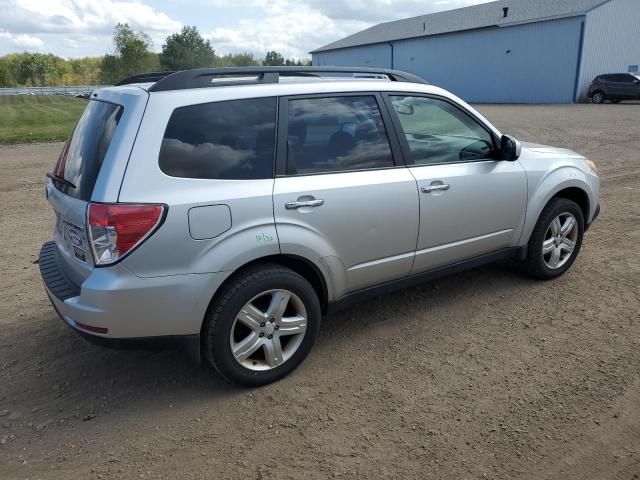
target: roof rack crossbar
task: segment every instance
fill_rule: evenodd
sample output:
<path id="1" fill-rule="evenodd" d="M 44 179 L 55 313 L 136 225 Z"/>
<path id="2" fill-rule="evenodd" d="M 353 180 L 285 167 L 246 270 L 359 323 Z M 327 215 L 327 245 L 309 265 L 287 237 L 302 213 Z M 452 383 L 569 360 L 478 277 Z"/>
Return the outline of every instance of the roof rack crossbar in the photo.
<path id="1" fill-rule="evenodd" d="M 121 81 L 118 85 L 153 81 L 157 82 L 148 89 L 152 92 L 235 85 L 279 83 L 279 76 L 322 76 L 321 74 L 334 73 L 351 74 L 355 77 L 362 78 L 366 76 L 373 78 L 384 76 L 392 81 L 428 84 L 425 80 L 415 75 L 398 70 L 356 67 L 301 67 L 285 66 L 283 67 L 238 67 L 206 68 L 173 72 L 157 72 L 133 76 Z"/>

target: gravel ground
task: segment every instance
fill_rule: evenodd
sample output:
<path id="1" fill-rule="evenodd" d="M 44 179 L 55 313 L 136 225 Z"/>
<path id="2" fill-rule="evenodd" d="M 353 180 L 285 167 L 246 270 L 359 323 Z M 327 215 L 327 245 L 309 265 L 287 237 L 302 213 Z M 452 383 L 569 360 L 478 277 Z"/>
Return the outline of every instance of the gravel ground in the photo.
<path id="1" fill-rule="evenodd" d="M 501 129 L 523 140 L 572 148 L 595 160 L 602 175 L 602 214 L 586 236 L 582 252 L 571 270 L 562 278 L 547 283 L 530 280 L 505 265 L 479 269 L 368 302 L 326 320 L 314 351 L 296 372 L 281 382 L 254 391 L 229 387 L 210 372 L 196 369 L 180 351 L 110 351 L 89 345 L 60 322 L 47 302 L 35 261 L 39 246 L 51 236 L 52 216 L 44 200 L 44 173 L 53 167 L 60 144 L 0 147 L 0 238 L 2 261 L 0 290 L 0 478 L 234 478 L 267 479 L 344 477 L 348 478 L 539 479 L 632 479 L 640 477 L 640 105 L 608 105 L 596 106 L 481 106 L 480 110 Z"/>

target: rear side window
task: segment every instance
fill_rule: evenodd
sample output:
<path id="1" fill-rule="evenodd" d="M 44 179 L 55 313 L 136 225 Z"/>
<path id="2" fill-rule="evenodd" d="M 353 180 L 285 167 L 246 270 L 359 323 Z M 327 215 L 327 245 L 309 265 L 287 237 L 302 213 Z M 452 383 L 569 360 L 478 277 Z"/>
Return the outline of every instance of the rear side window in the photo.
<path id="1" fill-rule="evenodd" d="M 264 179 L 273 177 L 276 111 L 276 98 L 257 98 L 211 103 L 178 108 L 172 114 L 163 138 L 159 159 L 160 168 L 165 174 L 176 177 L 208 179 Z"/>
<path id="2" fill-rule="evenodd" d="M 627 74 L 617 74 L 615 75 L 611 75 L 611 80 L 612 82 L 621 83 L 632 83 L 634 79 L 631 75 Z"/>
<path id="3" fill-rule="evenodd" d="M 372 96 L 345 96 L 341 97 L 298 99 L 290 100 L 288 106 L 288 145 L 287 174 L 308 174 L 382 168 L 394 166 L 391 149 L 376 99 Z"/>
<path id="4" fill-rule="evenodd" d="M 91 100 L 78 121 L 69 139 L 65 145 L 57 166 L 55 174 L 70 182 L 76 187 L 55 183 L 58 188 L 68 195 L 86 201 L 90 200 L 99 172 L 123 112 L 123 107 L 102 101 Z"/>

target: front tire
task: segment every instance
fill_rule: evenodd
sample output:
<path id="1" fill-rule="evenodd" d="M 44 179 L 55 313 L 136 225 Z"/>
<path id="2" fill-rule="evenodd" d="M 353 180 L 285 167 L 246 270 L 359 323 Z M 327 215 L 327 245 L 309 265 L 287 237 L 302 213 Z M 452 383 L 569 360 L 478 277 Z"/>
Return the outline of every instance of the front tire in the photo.
<path id="1" fill-rule="evenodd" d="M 531 235 L 528 245 L 527 257 L 524 262 L 524 268 L 526 272 L 534 277 L 544 280 L 556 278 L 563 274 L 570 268 L 578 254 L 582 243 L 584 232 L 584 216 L 582 210 L 574 201 L 563 198 L 554 198 L 547 205 L 542 212 Z"/>
<path id="2" fill-rule="evenodd" d="M 312 348 L 320 328 L 321 310 L 319 300 L 314 289 L 306 279 L 290 269 L 276 265 L 264 265 L 246 271 L 231 280 L 216 297 L 207 314 L 202 334 L 202 346 L 205 357 L 224 379 L 232 383 L 252 387 L 268 384 L 285 377 L 301 364 Z"/>

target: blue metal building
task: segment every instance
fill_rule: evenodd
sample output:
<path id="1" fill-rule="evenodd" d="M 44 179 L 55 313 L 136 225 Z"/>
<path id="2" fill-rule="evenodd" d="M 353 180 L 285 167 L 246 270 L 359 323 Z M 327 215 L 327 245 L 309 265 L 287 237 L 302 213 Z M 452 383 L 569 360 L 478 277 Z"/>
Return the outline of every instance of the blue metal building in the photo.
<path id="1" fill-rule="evenodd" d="M 501 0 L 495 2 L 380 24 L 312 51 L 313 64 L 320 66 L 354 66 L 395 68 L 417 74 L 432 83 L 446 88 L 469 102 L 482 103 L 569 103 L 584 100 L 590 83 L 595 76 L 604 73 L 633 71 L 640 63 L 640 0 Z"/>

